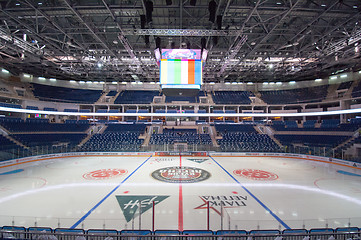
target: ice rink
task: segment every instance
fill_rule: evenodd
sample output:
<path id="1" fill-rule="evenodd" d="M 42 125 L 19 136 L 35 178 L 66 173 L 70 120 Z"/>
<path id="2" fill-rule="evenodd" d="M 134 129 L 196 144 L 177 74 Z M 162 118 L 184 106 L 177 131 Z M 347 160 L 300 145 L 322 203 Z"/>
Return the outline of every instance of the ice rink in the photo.
<path id="1" fill-rule="evenodd" d="M 261 229 L 314 228 L 356 226 L 361 226 L 361 169 L 340 164 L 294 158 L 243 156 L 154 156 L 148 155 L 130 156 L 81 156 L 56 158 L 35 162 L 28 166 L 18 163 L 13 166 L 0 168 L 0 225 L 35 226 L 93 229 L 152 229 L 154 204 L 154 229 L 171 229 L 180 230 L 207 229 L 207 201 L 209 205 L 209 225 L 211 230 L 230 229 L 246 230 Z"/>

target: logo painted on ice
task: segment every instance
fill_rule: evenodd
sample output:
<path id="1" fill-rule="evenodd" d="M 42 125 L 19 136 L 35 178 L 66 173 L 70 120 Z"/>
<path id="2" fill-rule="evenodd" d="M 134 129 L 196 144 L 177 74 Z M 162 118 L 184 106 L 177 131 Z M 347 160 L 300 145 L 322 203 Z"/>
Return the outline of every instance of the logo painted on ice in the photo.
<path id="1" fill-rule="evenodd" d="M 202 163 L 208 160 L 208 159 L 194 158 L 189 158 L 186 160 L 192 161 L 198 163 Z"/>
<path id="2" fill-rule="evenodd" d="M 220 196 L 199 196 L 203 202 L 204 203 L 193 209 L 208 209 L 207 202 L 209 202 L 209 207 L 215 212 L 219 215 L 222 215 L 222 207 L 225 208 L 237 208 L 241 207 L 246 206 L 246 202 L 248 198 L 247 196 L 235 195 L 225 196 L 227 195 L 224 195 Z"/>
<path id="3" fill-rule="evenodd" d="M 128 171 L 124 169 L 102 169 L 94 171 L 84 174 L 83 177 L 84 178 L 88 180 L 99 180 L 108 179 L 116 177 L 121 176 L 127 173 Z"/>
<path id="4" fill-rule="evenodd" d="M 126 196 L 116 196 L 116 198 L 127 222 L 129 222 L 137 216 L 139 215 L 139 211 L 138 209 L 140 205 L 141 207 L 141 212 L 142 214 L 152 208 L 154 201 L 155 205 L 156 205 L 164 200 L 170 196 L 152 196 L 132 195 Z"/>
<path id="5" fill-rule="evenodd" d="M 253 169 L 236 169 L 238 170 L 234 170 L 233 173 L 238 176 L 244 177 L 255 180 L 259 180 L 263 181 L 274 180 L 278 179 L 278 175 L 277 175 L 273 173 L 261 170 Z"/>
<path id="6" fill-rule="evenodd" d="M 208 171 L 202 169 L 191 167 L 168 167 L 166 168 L 158 169 L 151 174 L 153 178 L 154 178 L 160 181 L 172 183 L 193 183 L 203 181 L 208 179 L 211 175 Z"/>

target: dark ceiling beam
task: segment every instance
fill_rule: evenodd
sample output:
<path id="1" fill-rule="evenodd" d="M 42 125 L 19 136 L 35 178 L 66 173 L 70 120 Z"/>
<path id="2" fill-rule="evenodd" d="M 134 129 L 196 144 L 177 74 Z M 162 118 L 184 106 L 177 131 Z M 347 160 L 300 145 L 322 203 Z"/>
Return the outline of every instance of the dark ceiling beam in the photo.
<path id="1" fill-rule="evenodd" d="M 69 0 L 62 0 L 73 13 L 81 22 L 83 24 L 87 27 L 91 34 L 96 40 L 100 42 L 103 47 L 114 57 L 119 58 L 117 59 L 121 60 L 119 56 L 113 51 L 111 50 L 107 44 L 95 31 L 84 19 L 74 7 L 73 9 L 73 7 Z"/>
<path id="2" fill-rule="evenodd" d="M 361 12 L 358 12 L 356 13 L 344 21 L 343 21 L 335 26 L 331 29 L 322 35 L 317 39 L 316 39 L 303 47 L 297 51 L 295 55 L 298 56 L 307 50 L 307 49 L 314 48 L 314 44 L 315 42 L 317 43 L 322 40 L 329 36 L 332 33 L 338 29 L 344 26 L 349 22 L 353 20 L 355 20 L 359 18 L 361 14 L 359 13 Z"/>
<path id="3" fill-rule="evenodd" d="M 109 14 L 116 25 L 120 33 L 119 33 L 118 37 L 123 46 L 126 50 L 128 54 L 134 61 L 138 66 L 138 75 L 139 73 L 141 74 L 145 77 L 150 77 L 151 75 L 143 66 L 143 65 L 139 60 L 137 56 L 136 56 L 132 47 L 128 41 L 125 37 L 123 30 L 116 18 L 114 14 L 108 5 L 105 0 L 102 0 L 103 5 L 105 6 Z M 145 10 L 145 7 L 143 1 L 142 2 L 143 7 Z"/>
<path id="4" fill-rule="evenodd" d="M 254 52 L 261 46 L 263 42 L 269 39 L 272 35 L 272 34 L 283 21 L 286 17 L 290 15 L 290 14 L 295 8 L 297 4 L 301 2 L 301 0 L 298 0 L 294 3 L 290 0 L 290 5 L 288 9 L 283 13 L 281 18 L 279 19 L 277 23 L 273 25 L 271 29 L 265 34 L 267 35 L 262 35 L 262 39 L 257 43 L 255 44 L 253 48 L 243 56 L 239 59 L 238 63 L 243 61 L 253 55 L 254 55 Z M 232 66 L 231 67 L 227 72 L 226 70 L 224 74 L 225 75 L 229 72 L 233 71 L 236 65 L 238 64 L 236 64 Z M 257 66 L 252 66 L 251 68 L 250 66 L 250 71 L 254 68 Z M 269 57 L 269 55 L 264 56 L 263 54 L 262 58 L 267 57 Z M 255 7 L 255 11 L 258 11 L 257 7 L 256 9 Z M 260 3 L 258 1 L 256 5 Z"/>
<path id="5" fill-rule="evenodd" d="M 65 32 L 63 28 L 58 24 L 49 16 L 42 10 L 37 7 L 36 7 L 28 0 L 19 0 L 23 2 L 24 2 L 34 10 L 42 16 L 53 26 L 63 34 L 70 40 L 72 41 L 85 51 L 87 49 L 78 42 L 71 36 L 66 32 Z"/>
<path id="6" fill-rule="evenodd" d="M 271 33 L 275 31 L 277 28 L 290 13 L 291 13 L 298 3 L 299 3 L 303 0 L 297 0 L 287 11 L 286 10 L 280 19 L 279 19 L 277 23 L 273 25 L 273 26 L 269 31 L 259 42 L 255 44 L 251 51 L 246 54 L 246 56 L 241 58 L 241 61 L 246 58 L 247 58 L 248 55 L 253 54 L 253 52 L 257 50 L 257 49 L 260 45 L 262 43 L 267 40 L 268 40 L 271 35 Z"/>
<path id="7" fill-rule="evenodd" d="M 311 21 L 303 28 L 293 37 L 289 40 L 289 42 L 293 42 L 297 37 L 303 33 L 309 28 L 322 17 L 328 12 L 332 10 L 331 9 L 341 1 L 337 0 L 331 4 L 331 6 L 326 9 L 320 14 Z"/>
<path id="8" fill-rule="evenodd" d="M 35 35 L 38 41 L 40 40 L 52 47 L 58 50 L 63 53 L 65 53 L 65 51 L 59 47 L 59 46 L 48 40 L 34 29 L 32 27 L 25 23 L 19 20 L 20 19 L 7 12 L 3 10 L 0 10 L 14 21 L 18 23 L 20 25 L 24 27 L 25 27 L 25 31 L 27 31 L 32 34 Z M 50 49 L 48 50 L 52 50 L 54 49 Z"/>

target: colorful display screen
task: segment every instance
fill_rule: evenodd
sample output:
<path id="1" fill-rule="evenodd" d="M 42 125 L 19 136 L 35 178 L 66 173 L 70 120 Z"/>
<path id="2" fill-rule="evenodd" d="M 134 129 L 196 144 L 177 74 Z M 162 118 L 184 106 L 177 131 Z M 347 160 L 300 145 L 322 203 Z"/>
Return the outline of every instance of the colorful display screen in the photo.
<path id="1" fill-rule="evenodd" d="M 161 85 L 202 85 L 202 61 L 195 59 L 162 59 L 160 66 L 160 81 Z"/>
<path id="2" fill-rule="evenodd" d="M 201 59 L 201 49 L 162 49 L 161 59 Z"/>

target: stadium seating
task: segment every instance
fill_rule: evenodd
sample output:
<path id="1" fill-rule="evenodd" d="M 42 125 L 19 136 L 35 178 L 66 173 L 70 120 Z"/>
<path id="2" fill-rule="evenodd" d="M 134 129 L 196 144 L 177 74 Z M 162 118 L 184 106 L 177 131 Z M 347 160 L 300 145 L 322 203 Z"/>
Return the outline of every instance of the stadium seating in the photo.
<path id="1" fill-rule="evenodd" d="M 308 120 L 307 122 L 306 120 L 303 124 L 303 128 L 314 128 L 316 123 L 317 123 L 317 120 Z"/>
<path id="2" fill-rule="evenodd" d="M 23 107 L 19 104 L 6 103 L 0 102 L 0 107 L 14 108 L 18 108 L 20 109 Z"/>
<path id="3" fill-rule="evenodd" d="M 93 103 L 97 101 L 100 97 L 103 91 L 99 90 L 93 90 L 79 89 L 60 87 L 51 86 L 33 83 L 32 85 L 33 89 L 34 96 L 38 98 L 39 100 L 44 101 L 68 102 L 75 103 Z"/>
<path id="4" fill-rule="evenodd" d="M 337 90 L 348 89 L 350 88 L 353 82 L 351 81 L 347 81 L 349 82 L 343 82 L 339 85 Z"/>
<path id="5" fill-rule="evenodd" d="M 281 149 L 279 147 L 268 135 L 249 132 L 228 132 L 222 134 L 222 139 L 217 140 L 217 142 L 220 146 L 222 151 L 237 152 L 277 152 Z"/>
<path id="6" fill-rule="evenodd" d="M 119 113 L 119 109 L 109 109 L 109 111 L 107 112 L 112 113 Z"/>
<path id="7" fill-rule="evenodd" d="M 248 124 L 216 124 L 215 127 L 217 131 L 218 132 L 222 133 L 233 132 L 243 132 L 256 133 L 255 128 L 254 130 L 254 125 Z"/>
<path id="8" fill-rule="evenodd" d="M 173 144 L 176 142 L 185 142 L 188 144 L 193 145 L 197 144 L 198 145 L 208 145 L 212 144 L 212 142 L 211 137 L 207 134 L 198 134 L 196 129 L 164 129 L 162 134 L 152 134 L 151 138 L 149 143 L 152 144 L 162 145 L 167 144 Z"/>
<path id="9" fill-rule="evenodd" d="M 12 142 L 4 136 L 2 135 L 0 135 L 0 149 L 5 149 L 10 148 L 15 145 L 14 144 L 13 142 Z"/>
<path id="10" fill-rule="evenodd" d="M 198 103 L 199 101 L 199 97 L 198 95 L 196 96 L 189 97 L 183 96 L 166 96 L 166 103 L 177 102 L 181 102 Z"/>
<path id="11" fill-rule="evenodd" d="M 81 145 L 80 151 L 139 151 L 140 148 L 144 140 L 143 139 L 139 139 L 139 135 L 145 131 L 146 126 L 143 124 L 109 124 L 103 134 L 94 134 L 82 147 Z"/>
<path id="12" fill-rule="evenodd" d="M 216 91 L 212 93 L 212 95 L 213 101 L 217 104 L 249 104 L 252 102 L 251 101 L 249 97 L 254 96 L 250 91 Z"/>
<path id="13" fill-rule="evenodd" d="M 215 127 L 218 133 L 222 135 L 222 139 L 218 139 L 217 142 L 219 144 L 222 151 L 237 152 L 278 152 L 280 149 L 278 145 L 267 135 L 257 133 L 253 125 L 249 124 L 242 125 L 240 124 L 216 124 Z"/>
<path id="14" fill-rule="evenodd" d="M 335 147 L 342 142 L 343 142 L 349 138 L 348 136 L 330 135 L 298 135 L 294 133 L 290 134 L 275 134 L 274 137 L 279 140 L 282 144 L 283 145 L 301 144 L 303 145 L 315 147 Z"/>
<path id="15" fill-rule="evenodd" d="M 306 121 L 303 125 L 303 127 L 298 128 L 296 122 L 294 121 L 274 121 L 272 127 L 274 130 L 279 131 L 304 131 L 313 132 L 317 131 L 324 132 L 329 131 L 329 132 L 333 131 L 338 132 L 353 132 L 360 128 L 361 126 L 361 121 L 356 119 L 350 119 L 352 120 L 348 123 L 342 123 L 337 119 L 324 119 L 326 120 L 322 120 L 320 127 L 315 127 L 315 120 L 310 121 Z"/>
<path id="16" fill-rule="evenodd" d="M 340 120 L 338 119 L 324 119 L 326 120 L 322 120 L 321 127 L 322 128 L 333 129 L 338 127 L 340 123 Z"/>
<path id="17" fill-rule="evenodd" d="M 79 112 L 82 113 L 89 113 L 92 111 L 89 109 L 79 109 Z"/>
<path id="18" fill-rule="evenodd" d="M 44 111 L 59 111 L 57 109 L 53 108 L 46 107 L 45 106 Z"/>
<path id="19" fill-rule="evenodd" d="M 27 106 L 26 109 L 33 110 L 38 110 L 40 109 L 36 106 Z"/>
<path id="20" fill-rule="evenodd" d="M 66 133 L 68 134 L 60 133 L 42 134 L 38 133 L 40 134 L 11 134 L 10 136 L 27 146 L 52 146 L 62 144 L 67 144 L 70 146 L 75 146 L 80 143 L 80 141 L 86 137 L 87 136 L 86 134 L 76 133 Z"/>
<path id="21" fill-rule="evenodd" d="M 76 109 L 64 109 L 64 112 L 78 112 L 78 110 Z"/>
<path id="22" fill-rule="evenodd" d="M 361 82 L 359 82 L 358 85 L 353 88 L 352 93 L 352 98 L 356 98 L 361 96 Z"/>
<path id="23" fill-rule="evenodd" d="M 117 92 L 118 91 L 109 91 L 107 94 L 107 96 L 116 96 Z"/>
<path id="24" fill-rule="evenodd" d="M 128 90 L 120 93 L 113 103 L 118 104 L 137 104 L 135 103 L 142 104 L 150 104 L 153 100 L 154 97 L 159 95 L 159 92 L 157 91 L 136 91 Z"/>
<path id="25" fill-rule="evenodd" d="M 11 132 L 82 132 L 86 131 L 89 127 L 89 125 L 84 123 L 80 124 L 76 122 L 73 123 L 69 122 L 64 123 L 66 124 L 56 123 L 49 123 L 49 119 L 34 119 L 28 118 L 25 122 L 20 119 L 19 121 L 0 121 L 0 125 L 2 126 L 6 129 Z"/>
<path id="26" fill-rule="evenodd" d="M 143 141 L 142 139 L 138 139 L 140 133 L 134 132 L 109 132 L 101 134 L 95 134 L 79 149 L 82 151 L 138 151 Z"/>
<path id="27" fill-rule="evenodd" d="M 326 98 L 327 94 L 328 85 L 324 85 L 322 86 L 313 87 L 307 88 L 303 88 L 287 90 L 279 90 L 265 91 L 261 91 L 261 97 L 263 101 L 269 104 L 283 104 L 302 103 L 319 102 Z"/>

